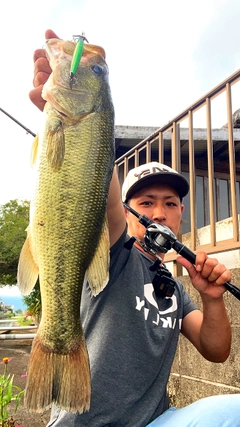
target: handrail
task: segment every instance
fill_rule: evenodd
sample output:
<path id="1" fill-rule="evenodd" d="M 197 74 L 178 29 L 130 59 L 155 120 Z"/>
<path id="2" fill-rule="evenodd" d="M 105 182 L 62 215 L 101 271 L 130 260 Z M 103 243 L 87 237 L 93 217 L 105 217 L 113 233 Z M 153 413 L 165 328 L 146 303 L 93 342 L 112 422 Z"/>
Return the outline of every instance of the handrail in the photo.
<path id="1" fill-rule="evenodd" d="M 190 191 L 184 202 L 187 219 L 182 226 L 182 230 L 179 235 L 179 240 L 188 239 L 188 243 L 192 251 L 203 248 L 209 253 L 214 254 L 227 251 L 235 251 L 240 248 L 239 227 L 240 199 L 240 150 L 238 129 L 234 129 L 232 110 L 232 86 L 240 81 L 240 69 L 234 73 L 164 125 L 145 138 L 116 160 L 116 165 L 121 183 L 130 169 L 140 164 L 154 160 L 167 164 L 185 175 L 190 184 Z M 222 127 L 227 131 L 214 133 L 212 126 L 212 100 L 217 98 L 224 91 L 226 95 L 227 124 Z M 201 133 L 201 138 L 194 138 L 197 132 L 194 128 L 194 115 L 202 106 L 206 111 L 206 126 L 201 129 L 206 130 Z M 175 263 L 176 257 L 173 252 L 166 254 L 166 259 Z M 181 129 L 180 125 L 184 119 L 188 126 Z M 163 138 L 170 131 L 168 137 Z"/>

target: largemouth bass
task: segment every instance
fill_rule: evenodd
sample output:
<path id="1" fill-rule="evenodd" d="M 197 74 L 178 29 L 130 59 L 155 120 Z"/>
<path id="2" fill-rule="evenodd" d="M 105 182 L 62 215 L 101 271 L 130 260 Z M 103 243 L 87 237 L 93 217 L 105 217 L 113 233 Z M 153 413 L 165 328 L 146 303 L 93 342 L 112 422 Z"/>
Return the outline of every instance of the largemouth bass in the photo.
<path id="1" fill-rule="evenodd" d="M 25 404 L 32 412 L 40 412 L 54 402 L 61 408 L 68 411 L 81 413 L 88 410 L 90 405 L 91 382 L 88 355 L 80 319 L 80 305 L 82 285 L 87 278 L 93 295 L 97 295 L 105 286 L 108 280 L 109 240 L 106 216 L 106 206 L 114 162 L 114 112 L 108 80 L 108 69 L 105 59 L 105 52 L 101 47 L 85 44 L 82 57 L 70 89 L 69 84 L 70 66 L 75 46 L 74 42 L 52 39 L 46 43 L 46 53 L 49 58 L 52 72 L 44 86 L 42 96 L 47 101 L 44 109 L 45 121 L 43 132 L 38 134 L 34 142 L 32 159 L 36 172 L 36 186 L 30 206 L 30 220 L 26 239 L 19 258 L 18 275 L 18 286 L 23 294 L 29 294 L 39 277 L 42 303 L 42 312 L 41 321 L 31 351 L 25 395 Z"/>

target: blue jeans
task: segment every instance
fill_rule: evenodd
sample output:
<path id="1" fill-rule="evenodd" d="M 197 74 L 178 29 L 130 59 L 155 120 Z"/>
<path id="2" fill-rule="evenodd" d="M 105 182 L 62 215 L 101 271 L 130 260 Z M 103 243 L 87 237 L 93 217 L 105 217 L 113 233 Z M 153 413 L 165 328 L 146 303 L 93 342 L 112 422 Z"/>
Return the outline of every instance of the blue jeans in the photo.
<path id="1" fill-rule="evenodd" d="M 240 394 L 230 394 L 228 395 L 223 395 L 213 396 L 201 399 L 187 406 L 180 409 L 170 408 L 148 425 L 147 427 L 240 427 Z"/>

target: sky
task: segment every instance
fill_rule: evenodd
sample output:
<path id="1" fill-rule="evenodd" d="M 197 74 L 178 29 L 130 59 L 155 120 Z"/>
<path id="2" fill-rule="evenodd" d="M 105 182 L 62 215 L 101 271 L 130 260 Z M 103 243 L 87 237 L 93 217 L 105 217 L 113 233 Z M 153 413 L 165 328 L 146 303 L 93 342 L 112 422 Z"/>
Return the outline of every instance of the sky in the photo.
<path id="1" fill-rule="evenodd" d="M 26 305 L 25 305 L 23 300 L 23 296 L 20 292 L 18 286 L 13 285 L 9 286 L 5 285 L 5 286 L 0 287 L 0 301 L 7 305 L 14 306 L 14 310 L 20 309 L 23 311 L 27 310 L 26 309 Z"/>
<path id="2" fill-rule="evenodd" d="M 42 114 L 29 100 L 28 93 L 32 89 L 33 71 L 33 52 L 44 45 L 45 29 L 52 29 L 63 39 L 72 39 L 72 35 L 85 33 L 89 43 L 100 45 L 105 49 L 109 72 L 110 85 L 115 111 L 115 125 L 131 126 L 162 126 L 240 68 L 239 28 L 240 4 L 239 0 L 202 0 L 201 2 L 192 0 L 121 0 L 43 0 L 37 3 L 31 0 L 13 0 L 1 3 L 1 27 L 0 107 L 33 132 L 37 133 L 41 122 Z M 30 153 L 34 138 L 0 111 L 0 204 L 4 204 L 13 199 L 23 200 L 31 198 L 33 177 L 30 165 Z"/>

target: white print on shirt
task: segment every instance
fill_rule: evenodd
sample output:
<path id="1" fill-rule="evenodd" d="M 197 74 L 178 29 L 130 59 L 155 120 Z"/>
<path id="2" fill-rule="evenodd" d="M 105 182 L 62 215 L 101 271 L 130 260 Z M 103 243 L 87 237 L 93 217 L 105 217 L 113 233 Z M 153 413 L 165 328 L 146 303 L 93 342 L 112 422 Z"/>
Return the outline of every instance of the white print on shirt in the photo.
<path id="1" fill-rule="evenodd" d="M 165 317 L 160 317 L 167 314 L 175 312 L 177 309 L 177 299 L 175 295 L 173 293 L 172 297 L 166 297 L 167 299 L 171 299 L 172 301 L 172 305 L 167 309 L 163 311 L 158 310 L 158 305 L 154 297 L 154 291 L 152 283 L 149 283 L 144 285 L 144 295 L 149 304 L 157 309 L 156 319 L 151 322 L 157 325 L 158 325 L 161 320 L 162 324 L 162 328 L 169 328 L 174 329 L 176 325 L 176 320 L 169 316 Z M 144 313 L 145 319 L 146 321 L 148 318 L 149 312 L 149 308 L 144 307 L 145 305 L 145 300 L 141 300 L 137 295 L 136 297 L 136 310 L 141 311 L 142 307 L 144 309 Z M 179 321 L 179 327 L 181 330 L 181 318 Z"/>

